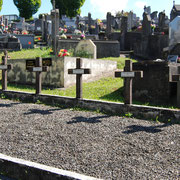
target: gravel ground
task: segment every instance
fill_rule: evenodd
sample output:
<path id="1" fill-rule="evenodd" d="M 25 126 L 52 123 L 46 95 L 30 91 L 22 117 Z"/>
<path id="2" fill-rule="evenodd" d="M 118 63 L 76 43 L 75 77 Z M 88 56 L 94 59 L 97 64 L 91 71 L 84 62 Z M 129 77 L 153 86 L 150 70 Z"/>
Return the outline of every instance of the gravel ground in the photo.
<path id="1" fill-rule="evenodd" d="M 0 120 L 0 153 L 24 159 L 54 167 L 72 171 L 91 176 L 104 179 L 176 179 L 180 179 L 180 125 L 174 124 L 172 125 L 168 124 L 156 123 L 148 121 L 129 118 L 125 118 L 114 116 L 109 116 L 92 112 L 74 111 L 70 109 L 63 109 L 35 104 L 27 104 L 5 100 L 0 100 L 0 109 L 1 113 Z"/>

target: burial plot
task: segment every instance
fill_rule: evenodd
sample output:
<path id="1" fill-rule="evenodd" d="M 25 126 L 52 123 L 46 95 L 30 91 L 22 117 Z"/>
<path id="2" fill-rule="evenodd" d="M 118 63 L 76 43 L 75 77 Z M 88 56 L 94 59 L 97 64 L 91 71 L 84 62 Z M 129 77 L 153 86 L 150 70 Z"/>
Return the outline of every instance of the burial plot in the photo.
<path id="1" fill-rule="evenodd" d="M 115 77 L 120 77 L 125 79 L 124 82 L 124 103 L 128 105 L 131 105 L 132 103 L 132 81 L 135 76 L 139 78 L 139 77 L 142 78 L 143 76 L 143 71 L 133 71 L 132 66 L 132 61 L 130 60 L 126 60 L 125 63 L 124 72 L 115 72 Z"/>
<path id="2" fill-rule="evenodd" d="M 96 59 L 97 57 L 97 53 L 96 46 L 93 42 L 92 40 L 81 40 L 78 44 L 75 50 L 75 53 L 79 53 L 77 52 L 81 53 L 85 52 L 88 53 L 88 54 L 91 58 Z"/>
<path id="3" fill-rule="evenodd" d="M 15 50 L 13 51 L 19 50 L 21 49 L 21 45 L 20 40 L 16 37 L 12 35 L 6 35 L 8 36 L 1 35 L 0 38 L 0 49 L 3 50 L 7 49 L 8 50 Z"/>
<path id="4" fill-rule="evenodd" d="M 83 69 L 82 66 L 82 59 L 78 58 L 76 60 L 76 69 L 68 69 L 68 74 L 76 75 L 76 98 L 78 99 L 82 99 L 82 75 L 85 74 L 89 74 L 91 73 L 90 69 Z"/>
<path id="5" fill-rule="evenodd" d="M 174 105 L 178 105 L 180 100 L 178 100 L 180 96 L 179 93 L 180 88 L 179 84 L 180 70 L 180 64 L 178 63 L 172 63 L 165 61 L 160 62 L 156 61 L 142 61 L 137 63 L 133 63 L 133 69 L 136 70 L 141 70 L 145 73 L 144 74 L 143 78 L 141 79 L 134 78 L 133 83 L 133 96 L 135 100 L 140 101 L 145 103 L 149 102 L 155 104 L 159 104 L 159 105 L 163 104 Z"/>
<path id="6" fill-rule="evenodd" d="M 41 83 L 42 85 L 41 78 L 41 73 L 43 72 L 47 72 L 48 70 L 48 66 L 43 66 L 42 62 L 42 58 L 36 58 L 35 63 L 35 67 L 33 67 L 34 63 L 33 65 L 33 60 L 31 63 L 32 67 L 28 67 L 27 65 L 27 70 L 31 72 L 36 72 L 36 94 L 40 94 L 41 92 L 42 87 Z"/>

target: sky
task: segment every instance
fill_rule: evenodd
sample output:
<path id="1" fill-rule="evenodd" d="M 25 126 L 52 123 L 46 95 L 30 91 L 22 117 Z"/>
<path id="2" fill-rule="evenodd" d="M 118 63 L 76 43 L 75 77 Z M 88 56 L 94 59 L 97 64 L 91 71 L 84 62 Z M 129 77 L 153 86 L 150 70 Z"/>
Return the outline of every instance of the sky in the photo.
<path id="1" fill-rule="evenodd" d="M 160 12 L 164 10 L 165 10 L 166 15 L 170 16 L 169 15 L 173 5 L 173 0 L 86 0 L 84 4 L 81 8 L 81 16 L 87 16 L 90 11 L 93 19 L 105 19 L 106 17 L 106 13 L 108 12 L 112 12 L 110 13 L 115 14 L 117 12 L 122 10 L 127 11 L 133 11 L 138 17 L 142 18 L 143 9 L 144 5 L 149 6 L 151 6 L 151 12 L 156 11 Z M 18 9 L 16 7 L 13 2 L 13 0 L 3 0 L 3 4 L 2 9 L 0 13 L 0 15 L 16 14 L 19 15 Z M 41 6 L 38 11 L 33 17 L 38 17 L 38 14 L 45 13 L 50 13 L 51 8 L 52 10 L 52 4 L 51 6 L 50 0 L 41 0 Z M 180 0 L 176 0 L 175 2 L 176 4 L 180 4 Z"/>

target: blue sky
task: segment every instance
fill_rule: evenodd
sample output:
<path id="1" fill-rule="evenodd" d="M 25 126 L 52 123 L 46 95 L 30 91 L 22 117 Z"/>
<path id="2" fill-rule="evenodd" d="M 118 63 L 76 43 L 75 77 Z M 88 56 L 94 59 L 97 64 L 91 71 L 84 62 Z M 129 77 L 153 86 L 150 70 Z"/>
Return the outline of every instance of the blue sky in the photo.
<path id="1" fill-rule="evenodd" d="M 132 10 L 135 13 L 141 18 L 142 18 L 143 9 L 144 5 L 149 6 L 151 6 L 151 12 L 156 11 L 160 12 L 164 10 L 165 10 L 167 16 L 168 15 L 169 16 L 171 10 L 173 5 L 173 0 L 86 0 L 82 8 L 81 9 L 81 15 L 83 16 L 87 16 L 88 12 L 91 12 L 93 18 L 97 18 L 102 19 L 106 17 L 106 13 L 108 12 L 112 12 L 112 14 L 123 9 L 124 11 L 128 11 Z M 3 0 L 3 4 L 2 9 L 0 13 L 0 15 L 9 14 L 15 14 L 19 15 L 19 13 L 15 5 L 14 6 L 13 0 Z M 49 13 L 52 8 L 52 4 L 51 6 L 50 0 L 41 0 L 42 3 L 40 8 L 36 14 L 33 16 L 37 17 L 39 13 Z M 176 4 L 180 4 L 180 0 L 178 1 L 176 0 Z"/>

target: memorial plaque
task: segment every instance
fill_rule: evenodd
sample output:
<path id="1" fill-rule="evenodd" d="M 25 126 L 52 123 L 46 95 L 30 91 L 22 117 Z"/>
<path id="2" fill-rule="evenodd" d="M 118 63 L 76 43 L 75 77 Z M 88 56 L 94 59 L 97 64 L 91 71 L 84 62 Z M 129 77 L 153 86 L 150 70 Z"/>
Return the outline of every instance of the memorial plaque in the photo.
<path id="1" fill-rule="evenodd" d="M 42 72 L 43 70 L 43 68 L 41 67 L 33 67 L 33 72 Z"/>
<path id="2" fill-rule="evenodd" d="M 29 59 L 27 60 L 26 61 L 26 67 L 27 71 L 30 67 L 35 67 L 35 59 Z M 43 58 L 42 61 L 42 65 L 45 66 L 52 66 L 52 58 Z"/>
<path id="3" fill-rule="evenodd" d="M 121 76 L 122 78 L 129 77 L 135 77 L 135 73 L 133 72 L 121 72 Z"/>
<path id="4" fill-rule="evenodd" d="M 8 66 L 6 65 L 0 65 L 0 70 L 4 70 L 8 69 Z"/>
<path id="5" fill-rule="evenodd" d="M 73 74 L 84 74 L 84 69 L 73 69 Z"/>

